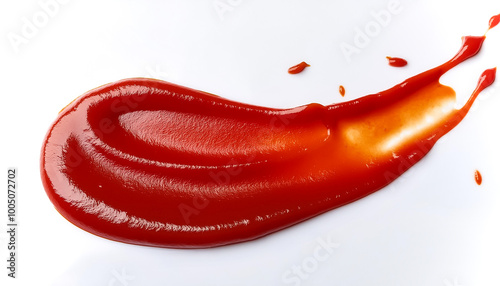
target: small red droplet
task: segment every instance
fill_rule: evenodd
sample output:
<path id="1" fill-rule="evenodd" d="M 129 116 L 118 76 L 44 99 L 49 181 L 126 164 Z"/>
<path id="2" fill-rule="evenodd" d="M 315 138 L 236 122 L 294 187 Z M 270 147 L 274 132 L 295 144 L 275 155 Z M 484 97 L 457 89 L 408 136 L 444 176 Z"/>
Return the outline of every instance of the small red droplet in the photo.
<path id="1" fill-rule="evenodd" d="M 288 71 L 288 73 L 293 74 L 297 74 L 303 71 L 305 68 L 311 66 L 305 62 L 302 62 L 298 64 L 289 68 Z"/>
<path id="2" fill-rule="evenodd" d="M 492 85 L 495 80 L 496 76 L 496 67 L 494 68 L 488 69 L 484 71 L 481 75 L 477 85 L 478 90 L 482 90 L 491 85 Z"/>
<path id="3" fill-rule="evenodd" d="M 489 23 L 489 29 L 491 29 L 500 23 L 500 14 L 496 15 L 490 18 Z"/>
<path id="4" fill-rule="evenodd" d="M 340 93 L 343 98 L 345 94 L 345 89 L 341 84 L 339 87 L 339 93 Z"/>
<path id="5" fill-rule="evenodd" d="M 388 59 L 389 63 L 390 66 L 397 67 L 402 67 L 407 65 L 408 64 L 406 60 L 401 58 L 395 57 L 391 57 L 387 56 L 386 58 Z"/>
<path id="6" fill-rule="evenodd" d="M 481 173 L 477 170 L 475 172 L 475 180 L 478 185 L 481 185 L 482 181 L 482 177 Z"/>

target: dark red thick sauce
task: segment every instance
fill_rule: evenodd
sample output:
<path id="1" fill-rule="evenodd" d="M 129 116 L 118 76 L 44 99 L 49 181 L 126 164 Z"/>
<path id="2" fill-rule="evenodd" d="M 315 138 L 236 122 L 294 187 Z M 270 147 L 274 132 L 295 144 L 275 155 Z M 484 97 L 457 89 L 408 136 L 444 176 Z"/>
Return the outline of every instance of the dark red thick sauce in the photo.
<path id="1" fill-rule="evenodd" d="M 297 74 L 302 72 L 305 68 L 311 66 L 305 62 L 302 62 L 298 64 L 289 68 L 288 71 L 288 73 L 293 74 Z"/>
<path id="2" fill-rule="evenodd" d="M 440 84 L 439 79 L 446 72 L 479 52 L 484 37 L 464 37 L 462 46 L 456 56 L 446 63 L 417 75 L 387 90 L 343 103 L 329 105 L 311 104 L 289 109 L 276 109 L 243 104 L 204 92 L 153 79 L 127 79 L 99 87 L 81 96 L 62 111 L 46 135 L 41 154 L 41 176 L 46 192 L 58 211 L 73 224 L 96 235 L 118 241 L 142 245 L 179 248 L 197 248 L 218 246 L 255 239 L 367 196 L 389 184 L 426 155 L 439 138 L 455 127 L 464 117 L 480 92 L 494 81 L 495 69 L 486 70 L 468 101 L 461 109 L 454 109 L 455 93 L 452 88 Z"/>
<path id="3" fill-rule="evenodd" d="M 408 64 L 406 60 L 401 58 L 395 57 L 391 57 L 387 56 L 388 62 L 390 66 L 397 67 L 402 67 L 407 65 Z"/>

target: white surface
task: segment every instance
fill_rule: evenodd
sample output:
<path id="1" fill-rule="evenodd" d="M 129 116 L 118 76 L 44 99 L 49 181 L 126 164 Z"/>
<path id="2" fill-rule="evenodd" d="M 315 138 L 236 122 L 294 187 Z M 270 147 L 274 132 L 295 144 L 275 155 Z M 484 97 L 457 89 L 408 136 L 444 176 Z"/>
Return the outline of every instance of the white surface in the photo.
<path id="1" fill-rule="evenodd" d="M 252 242 L 206 250 L 170 250 L 127 245 L 98 238 L 73 226 L 58 214 L 46 196 L 39 178 L 39 152 L 44 135 L 59 110 L 79 95 L 102 84 L 129 77 L 146 76 L 158 78 L 244 102 L 273 107 L 289 107 L 314 102 L 326 104 L 348 100 L 391 87 L 408 77 L 446 61 L 458 50 L 462 35 L 480 35 L 485 32 L 489 18 L 500 11 L 500 1 L 469 1 L 467 5 L 457 1 L 401 1 L 402 12 L 394 15 L 349 62 L 340 49 L 342 43 L 353 44 L 356 27 L 363 29 L 374 20 L 372 14 L 387 8 L 390 1 L 247 1 L 243 0 L 173 1 L 68 1 L 50 7 L 51 15 L 44 20 L 42 4 L 50 0 L 2 1 L 0 5 L 0 69 L 1 175 L 11 165 L 19 170 L 19 259 L 18 279 L 9 279 L 3 263 L 0 272 L 0 285 L 354 285 L 422 285 L 435 286 L 500 285 L 500 251 L 500 137 L 500 90 L 498 82 L 481 96 L 465 120 L 438 143 L 428 156 L 390 186 L 364 199 L 267 237 Z M 444 76 L 441 81 L 454 87 L 462 104 L 469 95 L 483 69 L 500 65 L 500 26 L 490 31 L 481 53 Z M 21 36 L 27 20 L 33 23 L 36 16 L 39 25 L 17 48 L 9 40 L 13 33 Z M 404 57 L 410 64 L 400 70 L 387 65 L 386 55 Z M 304 73 L 292 76 L 286 72 L 289 67 L 304 60 L 312 65 Z M 6 232 L 0 232 L 0 260 L 7 260 Z M 0 222 L 5 226 L 6 196 L 5 192 L 0 197 Z M 477 187 L 473 175 L 476 168 L 483 174 L 484 183 Z M 329 253 L 320 241 L 336 242 Z M 345 99 L 337 93 L 340 83 L 346 87 Z M 292 271 L 301 267 L 302 274 Z"/>

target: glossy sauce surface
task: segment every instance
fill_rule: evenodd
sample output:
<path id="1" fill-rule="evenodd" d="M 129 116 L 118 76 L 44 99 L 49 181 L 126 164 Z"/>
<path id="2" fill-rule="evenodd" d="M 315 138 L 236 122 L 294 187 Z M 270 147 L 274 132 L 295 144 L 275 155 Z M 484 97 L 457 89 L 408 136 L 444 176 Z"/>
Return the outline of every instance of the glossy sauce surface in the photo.
<path id="1" fill-rule="evenodd" d="M 448 62 L 404 81 L 387 90 L 343 103 L 329 105 L 311 104 L 289 109 L 275 109 L 239 103 L 204 92 L 153 79 L 128 79 L 102 86 L 81 96 L 62 111 L 47 133 L 41 156 L 41 176 L 46 192 L 58 211 L 67 219 L 80 228 L 105 238 L 128 243 L 160 247 L 189 248 L 211 247 L 251 240 L 282 229 L 364 197 L 386 186 L 426 155 L 439 138 L 455 127 L 465 116 L 479 92 L 494 81 L 495 69 L 485 70 L 469 100 L 461 109 L 455 109 L 455 92 L 449 87 L 440 84 L 439 79 L 445 72 L 478 52 L 485 37 L 464 37 L 460 51 Z"/>

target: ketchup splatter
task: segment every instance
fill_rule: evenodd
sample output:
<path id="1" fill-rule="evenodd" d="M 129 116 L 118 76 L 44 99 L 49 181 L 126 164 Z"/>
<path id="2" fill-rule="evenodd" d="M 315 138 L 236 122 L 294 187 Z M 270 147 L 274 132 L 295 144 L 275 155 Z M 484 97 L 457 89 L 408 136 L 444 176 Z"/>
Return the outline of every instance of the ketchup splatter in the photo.
<path id="1" fill-rule="evenodd" d="M 289 68 L 288 71 L 288 73 L 293 74 L 297 74 L 303 71 L 305 68 L 311 66 L 305 62 L 302 62 L 298 64 Z"/>
<path id="2" fill-rule="evenodd" d="M 212 247 L 256 239 L 364 197 L 388 185 L 425 156 L 439 139 L 462 121 L 480 92 L 494 81 L 496 69 L 490 69 L 484 72 L 466 104 L 458 110 L 453 107 L 456 101 L 454 90 L 439 83 L 441 75 L 479 52 L 485 37 L 463 37 L 462 46 L 456 55 L 448 62 L 410 78 L 387 90 L 343 103 L 328 105 L 312 104 L 286 109 L 267 108 L 240 103 L 200 91 L 158 80 L 140 78 L 123 80 L 96 88 L 81 96 L 62 111 L 48 131 L 41 151 L 41 176 L 46 193 L 60 214 L 78 227 L 102 237 L 121 242 L 159 247 L 190 248 Z"/>
<path id="3" fill-rule="evenodd" d="M 481 173 L 477 170 L 476 170 L 474 175 L 476 183 L 479 185 L 483 184 L 482 183 L 482 177 Z"/>
<path id="4" fill-rule="evenodd" d="M 481 75 L 478 84 L 476 88 L 481 90 L 491 85 L 495 81 L 496 73 L 496 67 L 491 69 L 485 70 Z"/>
<path id="5" fill-rule="evenodd" d="M 499 24 L 500 20 L 500 14 L 499 14 L 497 15 L 496 15 L 490 18 L 489 23 L 489 29 L 491 29 Z"/>
<path id="6" fill-rule="evenodd" d="M 388 62 L 390 66 L 397 67 L 402 67 L 407 65 L 407 61 L 404 59 L 396 57 L 391 57 L 387 56 Z"/>
<path id="7" fill-rule="evenodd" d="M 340 93 L 343 98 L 345 94 L 345 89 L 341 84 L 339 87 L 339 93 Z"/>

